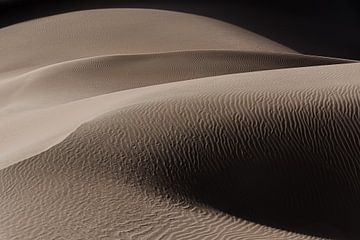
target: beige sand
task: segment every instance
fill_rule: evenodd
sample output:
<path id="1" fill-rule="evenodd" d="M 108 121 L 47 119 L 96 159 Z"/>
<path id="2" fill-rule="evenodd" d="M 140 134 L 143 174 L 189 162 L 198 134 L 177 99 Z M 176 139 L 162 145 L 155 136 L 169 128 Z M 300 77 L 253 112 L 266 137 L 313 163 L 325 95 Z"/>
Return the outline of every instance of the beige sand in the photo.
<path id="1" fill-rule="evenodd" d="M 241 28 L 216 20 L 194 15 L 167 11 L 134 9 L 108 9 L 106 10 L 95 10 L 64 14 L 27 22 L 0 29 L 0 55 L 5 57 L 1 61 L 0 73 L 11 71 L 20 71 L 24 69 L 30 69 L 51 64 L 80 58 L 114 54 L 154 53 L 174 51 L 205 50 L 238 50 L 245 51 L 294 53 L 294 51 L 280 45 Z"/>
<path id="2" fill-rule="evenodd" d="M 356 203 L 360 199 L 358 172 L 360 125 L 360 64 L 353 61 L 303 55 L 235 26 L 199 16 L 156 10 L 112 9 L 70 13 L 36 20 L 0 29 L 0 55 L 7 56 L 0 61 L 0 239 L 305 239 L 313 237 L 299 234 L 332 237 L 354 237 L 359 235 L 356 218 L 360 212 Z"/>

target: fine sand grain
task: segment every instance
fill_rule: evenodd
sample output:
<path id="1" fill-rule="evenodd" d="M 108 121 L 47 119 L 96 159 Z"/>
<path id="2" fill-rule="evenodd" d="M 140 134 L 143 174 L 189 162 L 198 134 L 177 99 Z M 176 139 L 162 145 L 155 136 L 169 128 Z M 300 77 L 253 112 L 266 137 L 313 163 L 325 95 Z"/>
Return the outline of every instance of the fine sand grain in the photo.
<path id="1" fill-rule="evenodd" d="M 357 219 L 360 213 L 360 62 L 301 54 L 241 28 L 200 16 L 166 11 L 135 9 L 107 9 L 68 13 L 27 22 L 0 29 L 0 74 L 0 239 L 279 239 L 306 239 L 325 238 L 356 239 L 360 237 L 360 225 Z"/>

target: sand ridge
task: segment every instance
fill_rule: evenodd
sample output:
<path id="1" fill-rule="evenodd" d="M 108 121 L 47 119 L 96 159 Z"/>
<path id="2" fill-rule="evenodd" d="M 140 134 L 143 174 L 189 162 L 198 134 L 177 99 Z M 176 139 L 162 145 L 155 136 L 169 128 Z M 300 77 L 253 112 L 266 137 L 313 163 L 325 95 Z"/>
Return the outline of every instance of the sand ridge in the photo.
<path id="1" fill-rule="evenodd" d="M 291 49 L 246 30 L 236 26 L 210 18 L 195 15 L 162 10 L 140 9 L 99 9 L 62 14 L 46 18 L 42 18 L 18 24 L 0 29 L 0 55 L 7 58 L 1 60 L 1 73 L 24 69 L 31 69 L 55 63 L 78 58 L 112 54 L 154 53 L 176 51 L 203 50 L 232 50 L 266 52 L 295 53 Z"/>
<path id="2" fill-rule="evenodd" d="M 358 173 L 359 169 L 359 89 L 360 64 L 355 61 L 303 55 L 240 28 L 204 17 L 158 10 L 108 9 L 69 13 L 28 22 L 0 29 L 0 53 L 11 57 L 0 60 L 0 237 L 6 239 L 310 239 L 318 237 L 355 238 L 359 235 L 356 219 L 360 211 L 356 203 L 360 198 Z"/>

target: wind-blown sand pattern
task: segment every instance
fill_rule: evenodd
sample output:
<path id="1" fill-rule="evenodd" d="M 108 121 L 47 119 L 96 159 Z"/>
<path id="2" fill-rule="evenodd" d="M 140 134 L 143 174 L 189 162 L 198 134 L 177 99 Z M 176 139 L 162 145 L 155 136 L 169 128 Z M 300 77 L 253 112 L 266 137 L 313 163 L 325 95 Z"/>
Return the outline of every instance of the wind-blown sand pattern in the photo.
<path id="1" fill-rule="evenodd" d="M 360 188 L 360 62 L 301 54 L 241 28 L 201 16 L 158 10 L 126 9 L 108 9 L 68 13 L 27 22 L 0 29 L 0 104 L 0 239 L 303 239 L 328 238 L 355 239 L 360 236 L 359 214 Z"/>

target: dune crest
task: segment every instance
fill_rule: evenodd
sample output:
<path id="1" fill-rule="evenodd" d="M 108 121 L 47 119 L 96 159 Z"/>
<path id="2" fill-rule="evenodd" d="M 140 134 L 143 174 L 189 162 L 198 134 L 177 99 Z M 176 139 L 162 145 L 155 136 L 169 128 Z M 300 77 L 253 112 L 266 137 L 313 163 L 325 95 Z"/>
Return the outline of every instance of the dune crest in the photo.
<path id="1" fill-rule="evenodd" d="M 357 219 L 360 210 L 357 203 L 360 199 L 359 183 L 360 135 L 360 63 L 350 60 L 303 55 L 243 29 L 215 20 L 195 15 L 156 10 L 132 9 L 108 9 L 76 12 L 39 19 L 0 29 L 0 54 L 10 56 L 0 61 L 0 238 L 5 239 L 309 239 L 320 237 L 354 239 L 360 235 Z"/>
<path id="2" fill-rule="evenodd" d="M 1 58 L 0 73 L 15 71 L 16 72 L 28 70 L 47 65 L 79 58 L 113 54 L 125 54 L 154 53 L 176 51 L 203 50 L 232 50 L 266 52 L 295 53 L 292 50 L 279 44 L 244 29 L 227 23 L 205 17 L 189 14 L 160 10 L 138 9 L 104 9 L 102 10 L 92 10 L 69 13 L 29 21 L 0 29 L 0 56 L 7 56 L 5 60 Z"/>

